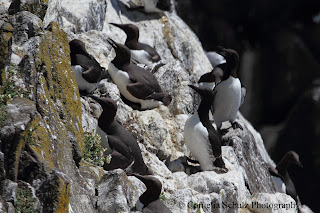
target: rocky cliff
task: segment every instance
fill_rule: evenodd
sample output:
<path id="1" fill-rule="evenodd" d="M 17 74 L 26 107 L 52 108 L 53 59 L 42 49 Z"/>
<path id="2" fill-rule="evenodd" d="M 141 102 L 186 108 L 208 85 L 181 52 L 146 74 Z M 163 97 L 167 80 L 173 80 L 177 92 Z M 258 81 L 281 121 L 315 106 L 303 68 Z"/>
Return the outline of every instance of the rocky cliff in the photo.
<path id="1" fill-rule="evenodd" d="M 215 50 L 216 45 L 231 46 L 240 51 L 241 59 L 239 70 L 241 81 L 247 88 L 249 92 L 240 112 L 258 129 L 262 136 L 268 152 L 277 163 L 287 151 L 294 150 L 299 154 L 301 162 L 304 166 L 303 172 L 292 172 L 297 190 L 303 203 L 309 204 L 316 212 L 320 212 L 320 207 L 313 198 L 313 194 L 320 190 L 320 184 L 316 184 L 320 178 L 318 160 L 319 147 L 316 142 L 320 140 L 320 135 L 316 130 L 319 123 L 319 106 L 317 97 L 319 96 L 318 84 L 320 75 L 320 47 L 319 43 L 320 29 L 319 14 L 320 2 L 315 0 L 308 1 L 298 0 L 293 2 L 285 0 L 280 2 L 270 0 L 266 2 L 256 1 L 240 1 L 232 0 L 227 2 L 222 0 L 213 1 L 207 0 L 200 1 L 184 0 L 175 0 L 178 15 L 184 20 L 197 35 L 203 44 L 205 51 Z M 309 184 L 305 184 L 307 178 Z"/>
<path id="2" fill-rule="evenodd" d="M 172 173 L 163 162 L 170 154 L 172 160 L 184 155 L 191 156 L 183 140 L 183 130 L 185 121 L 195 110 L 199 103 L 199 97 L 186 85 L 195 84 L 201 75 L 212 70 L 211 66 L 197 37 L 174 12 L 161 14 L 146 14 L 136 11 L 127 11 L 124 2 L 115 0 L 89 0 L 81 1 L 54 0 L 50 1 L 5 1 L 0 4 L 2 13 L 0 23 L 1 43 L 1 52 L 0 71 L 1 75 L 0 130 L 0 212 L 68 212 L 72 213 L 89 212 L 129 212 L 146 187 L 139 180 L 126 174 L 123 170 L 104 171 L 102 167 L 94 165 L 83 159 L 85 151 L 85 132 L 95 131 L 101 107 L 87 97 L 80 97 L 70 62 L 70 52 L 68 41 L 75 38 L 82 40 L 86 45 L 88 52 L 94 56 L 102 66 L 107 67 L 115 55 L 107 41 L 108 37 L 124 44 L 126 36 L 121 30 L 108 23 L 135 23 L 140 28 L 140 40 L 155 47 L 162 58 L 161 62 L 162 66 L 154 73 L 162 88 L 172 95 L 173 101 L 168 107 L 162 106 L 156 109 L 143 111 L 134 110 L 122 101 L 119 91 L 110 79 L 103 80 L 95 92 L 96 95 L 111 97 L 118 105 L 117 120 L 137 138 L 146 164 L 163 184 L 162 201 L 174 212 L 296 212 L 294 200 L 285 194 L 275 192 L 265 163 L 274 164 L 265 149 L 260 135 L 242 115 L 238 114 L 238 120 L 244 128 L 240 130 L 230 129 L 223 139 L 228 146 L 222 146 L 222 155 L 229 172 L 222 174 L 211 171 L 201 172 L 191 175 L 181 172 Z M 273 205 L 281 203 L 288 206 L 278 208 Z M 155 66 L 149 66 L 145 68 L 153 71 Z M 226 123 L 222 128 L 227 129 L 230 125 Z M 264 206 L 252 205 L 258 203 L 265 204 Z"/>

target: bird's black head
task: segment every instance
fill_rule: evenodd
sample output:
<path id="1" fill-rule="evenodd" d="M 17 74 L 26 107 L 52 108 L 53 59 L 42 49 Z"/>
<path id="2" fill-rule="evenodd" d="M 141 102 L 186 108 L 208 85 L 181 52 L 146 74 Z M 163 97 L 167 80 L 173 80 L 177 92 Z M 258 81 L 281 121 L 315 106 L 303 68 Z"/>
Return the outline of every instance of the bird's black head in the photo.
<path id="1" fill-rule="evenodd" d="M 222 47 L 219 46 L 217 51 L 216 52 L 225 58 L 227 62 L 227 65 L 224 71 L 224 74 L 222 80 L 223 80 L 227 79 L 230 75 L 234 77 L 237 77 L 237 70 L 239 62 L 239 56 L 238 54 L 235 50 L 231 49 L 226 49 Z"/>
<path id="2" fill-rule="evenodd" d="M 117 111 L 117 106 L 116 102 L 109 98 L 103 97 L 98 97 L 93 95 L 89 95 L 89 97 L 98 102 L 101 106 L 103 111 L 99 118 L 98 122 L 100 127 L 100 124 L 107 125 L 109 124 L 113 121 Z"/>
<path id="3" fill-rule="evenodd" d="M 75 39 L 69 42 L 70 49 L 70 53 L 71 55 L 74 54 L 88 54 L 86 50 L 85 45 L 81 40 Z"/>
<path id="4" fill-rule="evenodd" d="M 136 25 L 130 24 L 122 24 L 110 23 L 110 24 L 115 26 L 121 29 L 125 32 L 127 36 L 126 41 L 126 43 L 133 40 L 138 41 L 139 37 L 139 29 Z"/>
<path id="5" fill-rule="evenodd" d="M 161 193 L 162 185 L 160 181 L 156 178 L 151 176 L 144 176 L 136 174 L 131 174 L 143 182 L 146 186 L 147 190 L 140 196 L 139 200 L 146 206 L 151 202 L 156 200 L 160 198 L 159 197 Z"/>
<path id="6" fill-rule="evenodd" d="M 222 69 L 218 66 L 216 67 L 212 70 L 212 71 L 201 76 L 198 82 L 199 83 L 205 82 L 212 83 L 218 83 L 220 82 L 223 75 L 223 69 Z"/>
<path id="7" fill-rule="evenodd" d="M 213 102 L 215 95 L 215 91 L 207 88 L 197 87 L 193 85 L 187 85 L 190 87 L 194 90 L 200 95 L 202 100 L 210 102 L 210 103 Z"/>
<path id="8" fill-rule="evenodd" d="M 131 54 L 129 49 L 126 46 L 116 42 L 113 40 L 109 38 L 108 39 L 108 43 L 112 46 L 116 53 L 116 57 L 114 58 L 112 62 L 117 68 L 121 67 L 126 64 L 130 63 Z"/>
<path id="9" fill-rule="evenodd" d="M 283 158 L 286 162 L 286 163 L 288 166 L 292 165 L 296 165 L 302 168 L 303 166 L 299 159 L 299 155 L 296 152 L 292 151 L 288 151 Z"/>

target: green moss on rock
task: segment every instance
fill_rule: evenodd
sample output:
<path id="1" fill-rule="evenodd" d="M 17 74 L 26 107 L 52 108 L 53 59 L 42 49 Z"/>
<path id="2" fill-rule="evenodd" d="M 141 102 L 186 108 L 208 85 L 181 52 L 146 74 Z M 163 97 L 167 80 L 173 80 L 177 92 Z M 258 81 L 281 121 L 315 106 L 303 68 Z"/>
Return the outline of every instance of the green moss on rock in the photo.
<path id="1" fill-rule="evenodd" d="M 27 213 L 35 213 L 34 206 L 36 199 L 33 197 L 32 190 L 28 188 L 18 188 L 16 197 L 17 199 L 15 207 L 16 208 L 16 212 Z"/>
<path id="2" fill-rule="evenodd" d="M 64 31 L 60 30 L 57 23 L 51 23 L 48 28 L 49 32 L 46 33 L 39 47 L 39 51 L 36 60 L 40 60 L 37 66 L 37 72 L 43 74 L 41 76 L 42 80 L 41 85 L 43 86 L 43 90 L 37 92 L 43 95 L 42 100 L 38 98 L 41 107 L 45 113 L 44 116 L 50 116 L 47 114 L 52 113 L 52 109 L 54 109 L 68 131 L 74 133 L 79 148 L 83 153 L 83 133 L 81 125 L 82 120 L 81 115 L 81 106 L 79 92 L 75 85 L 76 83 L 70 62 L 70 51 L 68 43 L 67 35 Z"/>
<path id="3" fill-rule="evenodd" d="M 8 62 L 8 55 L 11 44 L 12 30 L 13 30 L 12 26 L 8 21 L 6 17 L 0 17 L 1 21 L 0 19 L 0 86 L 5 80 L 5 74 L 4 72 L 5 66 Z"/>

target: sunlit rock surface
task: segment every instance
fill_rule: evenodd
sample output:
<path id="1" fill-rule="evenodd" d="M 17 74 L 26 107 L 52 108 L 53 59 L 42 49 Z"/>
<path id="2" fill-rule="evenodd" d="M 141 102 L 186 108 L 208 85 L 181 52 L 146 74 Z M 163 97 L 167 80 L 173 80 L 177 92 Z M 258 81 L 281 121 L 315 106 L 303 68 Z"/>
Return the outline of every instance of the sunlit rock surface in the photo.
<path id="1" fill-rule="evenodd" d="M 84 96 L 80 97 L 70 62 L 68 41 L 77 38 L 84 42 L 87 50 L 105 69 L 116 55 L 107 41 L 108 37 L 124 44 L 126 33 L 108 23 L 134 23 L 140 28 L 140 40 L 156 48 L 162 59 L 160 69 L 155 69 L 156 64 L 145 67 L 155 75 L 164 91 L 169 92 L 173 98 L 172 103 L 167 107 L 162 105 L 154 110 L 136 111 L 122 101 L 118 88 L 110 79 L 102 80 L 93 95 L 110 97 L 117 102 L 118 109 L 116 119 L 137 138 L 145 163 L 162 184 L 161 200 L 174 212 L 248 212 L 253 210 L 243 205 L 252 201 L 263 201 L 273 202 L 278 199 L 284 202 L 293 201 L 287 195 L 275 193 L 265 162 L 274 164 L 265 149 L 260 135 L 242 115 L 238 113 L 238 120 L 244 130 L 233 130 L 228 122 L 223 125 L 223 129 L 229 129 L 223 140 L 228 146 L 222 146 L 222 155 L 229 172 L 222 174 L 212 171 L 200 172 L 189 176 L 183 172 L 172 173 L 164 164 L 164 160 L 170 155 L 172 160 L 182 156 L 192 157 L 183 140 L 184 123 L 193 112 L 197 109 L 200 99 L 187 85 L 196 83 L 201 75 L 211 71 L 212 67 L 197 37 L 175 13 L 147 14 L 136 11 L 127 11 L 124 2 L 113 0 L 93 0 L 81 1 L 53 0 L 48 2 L 44 17 L 34 14 L 34 10 L 17 12 L 7 17 L 14 30 L 1 31 L 11 42 L 1 42 L 1 48 L 10 49 L 5 55 L 9 55 L 10 64 L 5 60 L 3 64 L 13 70 L 13 78 L 22 82 L 17 86 L 22 93 L 7 101 L 0 111 L 5 114 L 0 131 L 0 179 L 1 183 L 0 211 L 8 212 L 19 209 L 16 200 L 22 198 L 15 192 L 20 188 L 29 192 L 27 196 L 33 209 L 38 212 L 68 212 L 72 213 L 89 212 L 130 212 L 141 194 L 146 190 L 144 184 L 135 177 L 129 176 L 122 170 L 104 171 L 102 167 L 94 166 L 82 159 L 84 144 L 84 132 L 95 131 L 102 108 L 89 98 Z M 8 80 L 8 70 L 2 69 L 2 81 Z M 258 209 L 253 209 L 257 212 L 263 212 Z"/>

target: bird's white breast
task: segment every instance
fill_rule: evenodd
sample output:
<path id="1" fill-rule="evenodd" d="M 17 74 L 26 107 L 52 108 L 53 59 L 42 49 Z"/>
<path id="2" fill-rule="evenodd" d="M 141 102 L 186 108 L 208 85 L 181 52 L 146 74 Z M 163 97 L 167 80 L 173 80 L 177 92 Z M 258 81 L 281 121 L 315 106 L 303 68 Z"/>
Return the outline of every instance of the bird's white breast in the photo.
<path id="1" fill-rule="evenodd" d="M 85 70 L 79 65 L 74 65 L 76 66 L 72 66 L 73 72 L 74 70 L 75 77 L 79 90 L 84 90 L 88 92 L 88 93 L 92 93 L 97 87 L 97 83 L 90 83 L 85 80 L 82 76 L 82 72 Z"/>
<path id="2" fill-rule="evenodd" d="M 241 84 L 239 79 L 234 77 L 230 76 L 227 80 L 223 81 L 216 85 L 215 90 L 216 90 L 216 94 L 213 105 L 214 109 L 214 113 L 213 114 L 214 120 L 218 128 L 220 128 L 223 121 L 230 121 L 232 122 L 236 120 L 236 116 L 240 106 L 241 100 Z"/>
<path id="3" fill-rule="evenodd" d="M 286 193 L 286 187 L 284 183 L 281 178 L 275 176 L 271 176 L 272 178 L 272 180 L 276 190 L 276 192 L 285 193 Z"/>
<path id="4" fill-rule="evenodd" d="M 243 104 L 246 96 L 246 89 L 247 88 L 243 87 L 241 89 L 241 101 L 240 106 Z"/>
<path id="5" fill-rule="evenodd" d="M 133 102 L 138 103 L 139 103 L 139 100 L 133 96 L 131 94 L 126 88 L 128 84 L 132 83 L 127 72 L 120 70 L 113 65 L 113 63 L 110 63 L 108 69 L 109 74 L 114 82 L 117 86 L 121 94 L 127 99 Z"/>
<path id="6" fill-rule="evenodd" d="M 213 163 L 215 161 L 215 157 L 213 156 L 211 146 L 209 140 L 209 135 L 207 129 L 203 126 L 197 113 L 193 115 L 186 121 L 184 129 L 184 136 L 185 142 L 188 148 L 192 154 L 200 163 L 201 169 L 204 170 L 211 170 L 214 168 Z"/>
<path id="7" fill-rule="evenodd" d="M 127 99 L 135 103 L 140 103 L 142 109 L 151 109 L 159 106 L 159 102 L 154 100 L 147 100 L 139 99 L 133 96 L 127 89 L 127 85 L 131 83 L 128 73 L 124 71 L 120 70 L 113 65 L 113 63 L 110 63 L 108 69 L 109 74 L 114 82 L 117 86 L 121 94 Z"/>
<path id="8" fill-rule="evenodd" d="M 145 64 L 147 65 L 152 64 L 152 60 L 150 55 L 144 50 L 130 50 L 131 54 L 131 58 L 135 61 L 136 61 L 141 64 Z"/>

